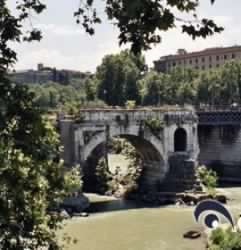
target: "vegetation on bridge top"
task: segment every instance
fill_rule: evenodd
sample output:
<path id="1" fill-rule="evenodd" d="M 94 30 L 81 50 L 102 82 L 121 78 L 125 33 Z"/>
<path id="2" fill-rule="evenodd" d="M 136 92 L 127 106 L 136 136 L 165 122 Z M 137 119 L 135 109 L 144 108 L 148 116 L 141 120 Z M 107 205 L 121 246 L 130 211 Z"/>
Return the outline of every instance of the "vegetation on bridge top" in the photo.
<path id="1" fill-rule="evenodd" d="M 133 108 L 121 107 L 116 107 L 90 108 L 80 108 L 79 112 L 93 112 L 98 111 L 109 112 L 107 111 L 113 112 L 117 111 L 118 112 L 133 112 L 144 111 L 159 112 L 178 111 L 189 111 L 194 110 L 191 106 L 183 107 L 176 105 L 166 105 L 158 107 L 146 106 L 142 106 Z"/>

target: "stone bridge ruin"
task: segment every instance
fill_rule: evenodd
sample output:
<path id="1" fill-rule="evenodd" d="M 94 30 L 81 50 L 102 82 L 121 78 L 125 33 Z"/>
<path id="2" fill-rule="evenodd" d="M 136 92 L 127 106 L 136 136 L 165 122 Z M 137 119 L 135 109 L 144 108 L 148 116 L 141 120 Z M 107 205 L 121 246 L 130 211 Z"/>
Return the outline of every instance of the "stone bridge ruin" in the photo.
<path id="1" fill-rule="evenodd" d="M 67 165 L 79 164 L 86 179 L 91 179 L 91 175 L 95 171 L 94 167 L 100 157 L 104 155 L 105 146 L 109 139 L 115 137 L 121 137 L 126 139 L 134 146 L 141 156 L 144 164 L 144 184 L 150 187 L 154 187 L 162 191 L 181 191 L 192 187 L 194 179 L 194 168 L 199 153 L 197 125 L 198 127 L 198 120 L 196 114 L 192 110 L 184 109 L 169 110 L 159 109 L 93 109 L 82 109 L 80 115 L 75 119 L 66 117 L 60 121 L 61 139 L 64 146 L 64 152 L 63 157 Z"/>

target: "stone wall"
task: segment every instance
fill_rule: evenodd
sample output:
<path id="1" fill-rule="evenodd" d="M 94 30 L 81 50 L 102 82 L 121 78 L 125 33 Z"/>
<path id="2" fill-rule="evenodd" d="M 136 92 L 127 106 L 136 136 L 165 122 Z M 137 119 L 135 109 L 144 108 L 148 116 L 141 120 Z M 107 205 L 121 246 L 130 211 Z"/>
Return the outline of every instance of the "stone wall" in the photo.
<path id="1" fill-rule="evenodd" d="M 60 140 L 63 147 L 62 157 L 64 160 L 66 165 L 68 166 L 72 165 L 75 161 L 75 142 L 74 129 L 74 125 L 73 120 L 63 120 L 59 123 L 60 135 Z"/>
<path id="2" fill-rule="evenodd" d="M 185 170 L 184 160 L 196 160 L 198 153 L 200 163 L 211 167 L 218 172 L 222 180 L 231 181 L 237 181 L 241 183 L 241 138 L 240 117 L 238 113 L 232 113 L 231 115 L 223 114 L 215 113 L 215 119 L 208 117 L 214 114 L 203 114 L 198 127 L 194 112 L 179 110 L 179 111 L 143 110 L 110 110 L 101 111 L 97 110 L 81 110 L 81 121 L 77 123 L 70 119 L 64 119 L 60 121 L 61 139 L 64 148 L 63 157 L 67 165 L 71 165 L 74 163 L 82 163 L 86 161 L 89 156 L 97 146 L 106 141 L 107 133 L 109 137 L 122 136 L 132 142 L 143 155 L 147 164 L 150 160 L 156 162 L 152 148 L 143 142 L 148 141 L 160 154 L 161 169 L 160 173 L 161 177 L 160 180 L 167 179 L 166 183 L 170 186 L 177 185 L 170 181 L 175 179 L 178 187 L 183 185 L 179 185 L 182 181 Z M 187 138 L 186 159 L 180 160 L 183 156 L 177 152 L 174 152 L 174 137 L 175 131 L 179 128 L 184 128 L 187 134 Z M 142 123 L 149 118 L 159 119 L 163 126 L 161 130 L 158 134 L 153 134 L 151 130 Z M 156 171 L 151 172 L 151 168 L 148 168 L 150 178 L 156 177 Z"/>
<path id="3" fill-rule="evenodd" d="M 241 182 L 241 131 L 240 126 L 233 126 L 229 125 L 223 126 L 199 126 L 198 132 L 199 134 L 199 143 L 200 147 L 199 162 L 208 166 L 212 167 L 219 175 L 222 180 L 231 181 L 236 181 Z"/>
<path id="4" fill-rule="evenodd" d="M 109 110 L 81 110 L 79 119 L 73 120 L 64 119 L 60 121 L 61 140 L 64 147 L 63 157 L 67 165 L 74 163 L 79 163 L 81 167 L 85 166 L 83 170 L 90 166 L 89 172 L 94 171 L 94 161 L 86 165 L 90 157 L 96 156 L 96 149 L 110 138 L 119 136 L 128 140 L 137 150 L 141 154 L 144 164 L 144 181 L 152 186 L 156 186 L 163 183 L 169 175 L 168 182 L 171 183 L 171 178 L 179 186 L 180 181 L 184 181 L 185 163 L 187 160 L 196 161 L 199 151 L 197 136 L 197 115 L 191 110 L 167 110 L 169 111 L 155 109 L 151 110 L 140 109 L 140 110 L 111 109 Z M 175 145 L 182 143 L 179 135 L 175 141 L 176 132 L 182 130 L 185 135 L 185 140 L 183 149 L 175 149 Z M 158 121 L 157 127 L 150 122 L 154 120 L 155 125 Z"/>

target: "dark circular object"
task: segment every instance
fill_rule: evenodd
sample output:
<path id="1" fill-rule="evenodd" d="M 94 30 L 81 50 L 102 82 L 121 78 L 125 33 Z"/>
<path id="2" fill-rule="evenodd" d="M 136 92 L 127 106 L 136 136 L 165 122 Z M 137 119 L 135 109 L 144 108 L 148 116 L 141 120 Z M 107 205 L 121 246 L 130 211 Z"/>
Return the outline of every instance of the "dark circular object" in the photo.
<path id="1" fill-rule="evenodd" d="M 213 222 L 215 221 L 219 222 L 219 219 L 217 215 L 215 214 L 209 214 L 205 217 L 204 221 L 205 225 L 209 228 L 213 228 Z"/>

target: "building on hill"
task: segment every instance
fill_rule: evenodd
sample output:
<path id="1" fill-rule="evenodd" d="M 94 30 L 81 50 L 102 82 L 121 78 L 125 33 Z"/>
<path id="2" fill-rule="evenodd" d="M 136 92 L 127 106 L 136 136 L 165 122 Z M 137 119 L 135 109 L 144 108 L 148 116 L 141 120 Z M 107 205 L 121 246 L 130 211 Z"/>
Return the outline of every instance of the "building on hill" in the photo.
<path id="1" fill-rule="evenodd" d="M 195 69 L 200 70 L 204 70 L 213 68 L 217 68 L 226 62 L 232 60 L 241 60 L 241 46 L 233 46 L 231 47 L 220 47 L 208 48 L 201 51 L 193 52 L 188 52 L 184 49 L 179 49 L 175 55 L 171 55 L 163 56 L 158 60 L 154 62 L 154 67 L 158 72 L 162 72 L 166 73 L 171 71 L 170 70 L 176 67 L 186 68 L 186 67 Z"/>
<path id="2" fill-rule="evenodd" d="M 29 69 L 31 70 L 14 71 L 9 73 L 9 77 L 13 82 L 22 84 L 25 83 L 25 84 L 32 83 L 39 83 L 39 84 L 48 82 L 49 81 L 56 82 L 61 84 L 65 84 L 67 85 L 71 79 L 76 78 L 83 79 L 87 77 L 87 76 L 91 74 L 87 72 L 85 73 L 77 71 L 69 70 L 66 69 L 58 70 L 55 68 L 48 67 L 44 66 L 41 62 L 37 66 L 37 70 Z"/>

